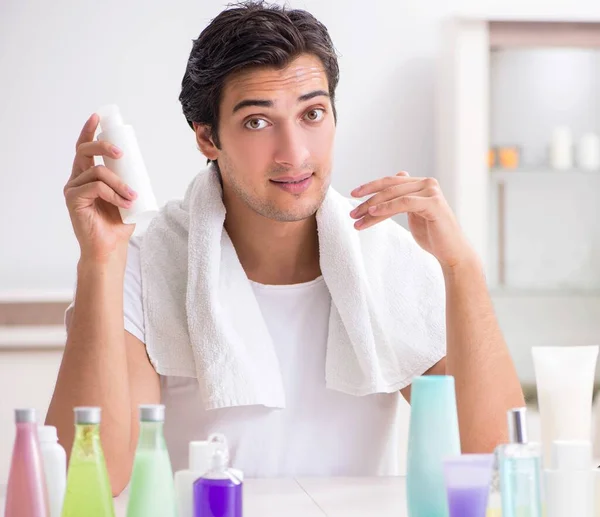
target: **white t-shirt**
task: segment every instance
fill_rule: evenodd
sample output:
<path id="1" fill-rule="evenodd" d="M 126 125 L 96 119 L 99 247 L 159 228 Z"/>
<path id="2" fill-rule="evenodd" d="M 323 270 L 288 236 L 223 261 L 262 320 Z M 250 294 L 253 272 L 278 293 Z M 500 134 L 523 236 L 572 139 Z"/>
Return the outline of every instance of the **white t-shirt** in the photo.
<path id="1" fill-rule="evenodd" d="M 320 277 L 310 282 L 295 285 L 271 286 L 250 282 L 275 346 L 282 373 L 287 408 L 274 409 L 257 406 L 234 407 L 207 411 L 203 408 L 197 380 L 189 377 L 160 376 L 162 403 L 166 405 L 165 435 L 174 470 L 187 468 L 188 441 L 206 439 L 212 432 L 221 432 L 226 435 L 231 451 L 231 464 L 250 477 L 398 475 L 402 473 L 407 421 L 407 404 L 399 392 L 356 397 L 325 388 L 325 360 L 331 299 L 324 280 Z M 144 342 L 144 325 L 139 248 L 139 240 L 132 238 L 129 248 L 124 285 L 124 325 L 126 330 Z"/>

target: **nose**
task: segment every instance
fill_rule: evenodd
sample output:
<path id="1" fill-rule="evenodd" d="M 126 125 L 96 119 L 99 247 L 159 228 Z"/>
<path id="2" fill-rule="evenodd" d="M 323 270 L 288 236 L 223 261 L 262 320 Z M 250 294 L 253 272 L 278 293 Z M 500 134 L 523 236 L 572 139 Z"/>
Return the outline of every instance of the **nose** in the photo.
<path id="1" fill-rule="evenodd" d="M 278 129 L 278 136 L 275 148 L 275 154 L 274 158 L 275 162 L 288 168 L 301 169 L 308 160 L 310 153 L 307 143 L 307 136 L 302 128 L 295 124 L 291 123 L 280 125 Z"/>

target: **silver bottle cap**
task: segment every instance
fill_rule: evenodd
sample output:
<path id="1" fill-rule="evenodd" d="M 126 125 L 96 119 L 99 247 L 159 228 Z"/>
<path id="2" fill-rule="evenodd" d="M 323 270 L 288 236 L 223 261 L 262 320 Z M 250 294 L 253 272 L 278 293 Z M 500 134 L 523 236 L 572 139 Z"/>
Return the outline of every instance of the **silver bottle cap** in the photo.
<path id="1" fill-rule="evenodd" d="M 36 423 L 36 410 L 32 408 L 25 408 L 23 409 L 15 409 L 15 423 Z"/>
<path id="2" fill-rule="evenodd" d="M 520 408 L 513 408 L 507 412 L 508 422 L 509 439 L 510 443 L 525 444 L 528 442 L 527 429 L 527 414 L 525 406 Z"/>
<path id="3" fill-rule="evenodd" d="M 101 407 L 74 407 L 75 419 L 75 425 L 93 425 L 100 424 L 101 418 Z"/>
<path id="4" fill-rule="evenodd" d="M 139 405 L 139 418 L 141 422 L 164 422 L 165 418 L 165 405 Z"/>

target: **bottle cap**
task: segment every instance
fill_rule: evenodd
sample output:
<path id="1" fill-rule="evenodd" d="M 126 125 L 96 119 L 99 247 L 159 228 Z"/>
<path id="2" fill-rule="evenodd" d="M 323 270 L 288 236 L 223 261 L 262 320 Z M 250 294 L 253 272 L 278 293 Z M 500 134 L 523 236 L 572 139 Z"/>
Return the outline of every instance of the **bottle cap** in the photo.
<path id="1" fill-rule="evenodd" d="M 75 425 L 93 425 L 100 424 L 101 416 L 101 407 L 74 407 L 75 419 Z"/>
<path id="2" fill-rule="evenodd" d="M 15 409 L 15 423 L 36 423 L 36 410 L 32 408 L 25 408 L 23 409 Z"/>
<path id="3" fill-rule="evenodd" d="M 526 444 L 528 440 L 527 431 L 527 411 L 525 407 L 515 408 L 511 409 L 507 412 L 509 436 L 510 443 L 521 444 Z"/>
<path id="4" fill-rule="evenodd" d="M 156 405 L 139 405 L 139 417 L 141 422 L 164 422 L 165 418 L 165 406 L 160 404 Z"/>
<path id="5" fill-rule="evenodd" d="M 53 443 L 58 442 L 57 430 L 55 426 L 51 426 L 39 425 L 38 428 L 38 437 L 40 442 L 47 443 Z"/>
<path id="6" fill-rule="evenodd" d="M 590 441 L 577 441 L 557 440 L 552 442 L 552 468 L 556 470 L 566 470 L 570 471 L 577 470 L 586 470 L 592 468 L 592 450 Z"/>
<path id="7" fill-rule="evenodd" d="M 114 104 L 110 104 L 102 107 L 96 112 L 100 118 L 99 123 L 102 131 L 105 131 L 111 128 L 120 126 L 124 125 L 123 119 L 120 110 L 118 106 Z"/>

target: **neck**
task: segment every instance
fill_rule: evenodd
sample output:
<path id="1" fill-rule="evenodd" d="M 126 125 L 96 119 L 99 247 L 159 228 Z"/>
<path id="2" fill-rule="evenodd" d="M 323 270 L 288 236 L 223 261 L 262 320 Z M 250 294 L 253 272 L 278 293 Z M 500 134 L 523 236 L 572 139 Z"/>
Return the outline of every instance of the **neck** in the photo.
<path id="1" fill-rule="evenodd" d="M 241 202 L 231 201 L 226 194 L 224 200 L 227 212 L 225 222 L 225 228 L 235 248 L 241 264 L 248 278 L 259 283 L 271 285 L 284 285 L 308 282 L 320 276 L 318 239 L 316 217 L 313 216 L 305 220 L 293 222 L 281 222 L 266 218 L 255 212 Z"/>

